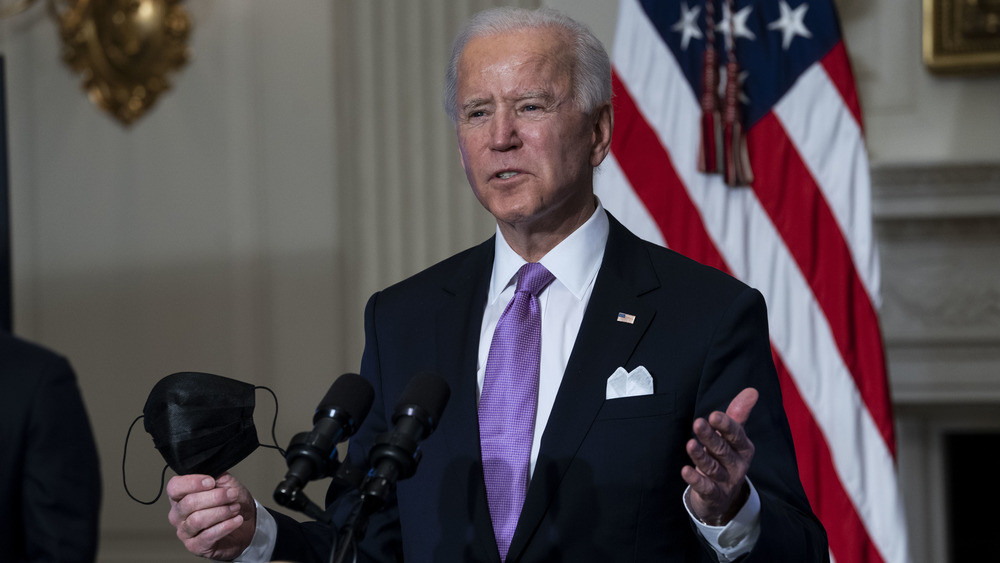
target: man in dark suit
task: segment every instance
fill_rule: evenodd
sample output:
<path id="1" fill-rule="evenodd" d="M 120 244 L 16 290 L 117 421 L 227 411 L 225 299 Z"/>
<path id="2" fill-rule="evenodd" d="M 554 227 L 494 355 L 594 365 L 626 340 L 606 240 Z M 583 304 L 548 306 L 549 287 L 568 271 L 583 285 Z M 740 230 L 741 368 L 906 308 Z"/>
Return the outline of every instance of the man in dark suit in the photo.
<path id="1" fill-rule="evenodd" d="M 476 15 L 456 39 L 446 92 L 446 108 L 457 127 L 461 159 L 474 193 L 497 220 L 497 236 L 371 297 L 365 313 L 366 343 L 361 372 L 376 389 L 376 405 L 349 448 L 349 461 L 363 467 L 376 436 L 390 427 L 394 405 L 413 374 L 432 370 L 447 379 L 453 395 L 436 432 L 423 443 L 423 459 L 415 477 L 401 482 L 385 510 L 374 515 L 360 548 L 359 561 L 678 561 L 822 561 L 828 558 L 825 533 L 810 509 L 799 482 L 790 434 L 770 353 L 764 302 L 758 292 L 729 277 L 634 236 L 605 211 L 593 194 L 593 171 L 608 154 L 613 124 L 609 57 L 588 29 L 554 12 L 499 9 Z M 192 476 L 170 480 L 171 520 L 190 551 L 220 559 L 324 561 L 334 531 L 255 508 L 244 488 L 228 475 L 215 482 Z M 496 335 L 507 330 L 506 311 L 521 299 L 532 312 L 539 343 L 528 415 L 511 408 L 506 426 L 527 426 L 524 461 L 505 462 L 503 478 L 523 485 L 509 523 L 508 491 L 496 492 L 493 422 L 484 417 L 495 370 Z M 328 512 L 341 524 L 357 496 L 330 493 Z M 523 296 L 519 284 L 540 263 L 546 280 Z M 502 392 L 514 394 L 529 383 L 526 377 Z"/>
<path id="2" fill-rule="evenodd" d="M 101 484 L 96 447 L 89 422 L 73 371 L 68 362 L 57 354 L 0 330 L 0 524 L 0 560 L 15 563 L 93 563 L 97 548 Z"/>

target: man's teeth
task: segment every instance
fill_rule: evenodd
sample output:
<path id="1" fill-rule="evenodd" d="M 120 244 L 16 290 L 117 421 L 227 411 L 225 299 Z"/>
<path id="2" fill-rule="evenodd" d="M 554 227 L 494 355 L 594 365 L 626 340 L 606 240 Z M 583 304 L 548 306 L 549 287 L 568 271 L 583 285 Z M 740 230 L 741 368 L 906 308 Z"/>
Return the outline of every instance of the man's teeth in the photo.
<path id="1" fill-rule="evenodd" d="M 505 172 L 501 172 L 497 174 L 497 177 L 501 179 L 505 179 L 510 178 L 516 175 L 517 173 L 518 172 L 511 171 L 507 171 Z"/>

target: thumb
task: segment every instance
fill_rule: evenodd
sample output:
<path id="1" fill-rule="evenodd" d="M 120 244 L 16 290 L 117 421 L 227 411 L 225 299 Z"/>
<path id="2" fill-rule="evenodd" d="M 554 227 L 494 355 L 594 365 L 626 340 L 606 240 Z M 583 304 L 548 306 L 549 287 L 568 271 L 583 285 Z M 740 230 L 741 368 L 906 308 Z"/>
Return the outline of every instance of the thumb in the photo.
<path id="1" fill-rule="evenodd" d="M 758 401 L 759 395 L 758 391 L 752 387 L 748 387 L 741 391 L 730 403 L 725 414 L 741 425 L 745 423 L 749 417 L 750 413 Z"/>

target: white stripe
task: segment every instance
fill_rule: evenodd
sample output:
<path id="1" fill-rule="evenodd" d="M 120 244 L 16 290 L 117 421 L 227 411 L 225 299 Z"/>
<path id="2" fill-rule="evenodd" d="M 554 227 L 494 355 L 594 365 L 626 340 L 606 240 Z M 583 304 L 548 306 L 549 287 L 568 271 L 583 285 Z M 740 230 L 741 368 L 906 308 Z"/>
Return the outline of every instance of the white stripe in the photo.
<path id="1" fill-rule="evenodd" d="M 858 273 L 873 303 L 879 306 L 879 265 L 871 218 L 871 192 L 868 161 L 860 127 L 822 66 L 817 63 L 802 74 L 793 86 L 775 106 L 774 111 L 797 148 L 806 166 L 818 184 L 847 242 Z M 824 111 L 815 111 L 815 107 L 822 107 Z"/>
<path id="2" fill-rule="evenodd" d="M 839 353 L 828 324 L 809 287 L 785 245 L 751 190 L 727 188 L 719 177 L 699 174 L 696 169 L 700 108 L 671 54 L 634 0 L 622 0 L 614 55 L 617 71 L 663 144 L 668 148 L 677 171 L 704 220 L 710 235 L 735 275 L 761 290 L 768 302 L 771 336 L 831 449 L 835 469 L 882 557 L 889 562 L 907 561 L 904 519 L 895 479 L 894 462 Z M 620 212 L 607 205 L 614 214 Z"/>
<path id="3" fill-rule="evenodd" d="M 613 215 L 639 237 L 662 246 L 666 246 L 665 240 L 659 226 L 624 175 L 616 159 L 610 153 L 595 174 L 595 193 L 600 199 L 605 209 L 614 209 Z"/>

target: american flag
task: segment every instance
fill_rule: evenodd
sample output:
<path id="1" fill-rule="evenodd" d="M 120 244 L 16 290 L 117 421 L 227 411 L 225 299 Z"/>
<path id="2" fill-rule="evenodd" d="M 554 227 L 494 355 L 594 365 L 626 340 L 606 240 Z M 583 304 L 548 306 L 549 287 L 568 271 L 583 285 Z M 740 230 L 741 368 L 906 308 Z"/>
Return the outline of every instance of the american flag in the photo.
<path id="1" fill-rule="evenodd" d="M 801 478 L 813 508 L 827 529 L 832 557 L 840 563 L 909 562 L 904 514 L 896 480 L 893 420 L 878 316 L 879 264 L 872 227 L 869 173 L 860 108 L 835 9 L 830 0 L 726 1 L 621 0 L 613 53 L 615 122 L 611 154 L 596 175 L 597 192 L 604 205 L 636 233 L 731 274 L 762 291 L 767 302 L 773 354 L 794 439 Z M 724 65 L 730 52 L 738 63 L 735 103 L 745 129 L 751 179 L 748 186 L 728 186 L 722 175 L 699 172 L 699 151 L 704 151 L 702 122 L 706 43 L 713 35 L 719 62 Z M 727 106 L 723 92 L 719 108 Z"/>

